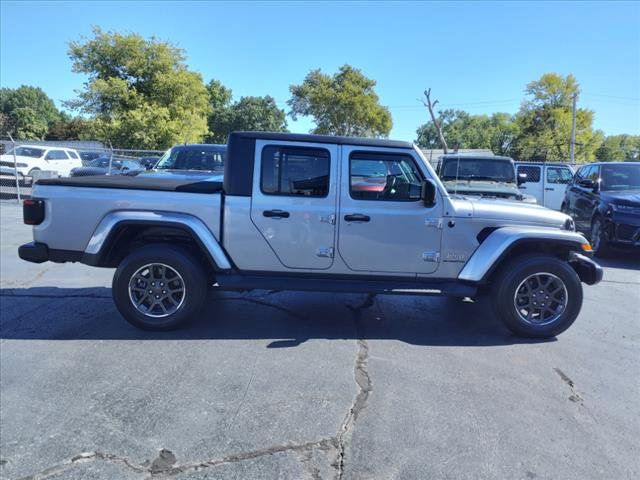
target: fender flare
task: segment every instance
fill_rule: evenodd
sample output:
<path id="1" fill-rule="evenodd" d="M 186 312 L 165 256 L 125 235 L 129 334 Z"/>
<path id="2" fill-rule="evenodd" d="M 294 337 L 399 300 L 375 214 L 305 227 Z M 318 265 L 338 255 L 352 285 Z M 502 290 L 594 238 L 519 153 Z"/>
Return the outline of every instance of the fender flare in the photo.
<path id="1" fill-rule="evenodd" d="M 465 264 L 458 276 L 459 280 L 477 283 L 483 281 L 492 273 L 502 260 L 513 248 L 526 242 L 538 243 L 543 242 L 547 244 L 551 243 L 575 251 L 582 252 L 582 245 L 588 243 L 583 235 L 574 231 L 563 230 L 547 227 L 501 227 L 490 233 L 475 251 Z"/>
<path id="2" fill-rule="evenodd" d="M 113 232 L 117 231 L 118 227 L 124 224 L 128 224 L 155 226 L 172 226 L 187 230 L 206 252 L 218 270 L 232 270 L 232 265 L 223 249 L 213 234 L 201 220 L 192 215 L 174 212 L 140 211 L 112 211 L 104 216 L 95 229 L 84 250 L 83 263 L 94 264 L 99 263 L 101 255 L 111 239 Z"/>

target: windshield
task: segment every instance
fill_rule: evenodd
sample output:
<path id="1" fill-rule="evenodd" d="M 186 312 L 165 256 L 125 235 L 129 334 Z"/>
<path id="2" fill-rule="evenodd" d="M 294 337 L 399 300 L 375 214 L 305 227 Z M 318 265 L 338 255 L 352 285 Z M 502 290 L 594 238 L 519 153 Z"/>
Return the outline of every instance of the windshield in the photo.
<path id="1" fill-rule="evenodd" d="M 506 160 L 496 160 L 484 158 L 462 158 L 458 159 L 445 159 L 443 163 L 441 179 L 444 181 L 459 179 L 469 181 L 490 181 L 511 183 L 515 183 L 515 171 L 511 162 Z"/>
<path id="2" fill-rule="evenodd" d="M 224 154 L 218 149 L 212 149 L 205 146 L 195 146 L 185 147 L 181 146 L 172 148 L 161 157 L 156 166 L 157 169 L 190 170 L 209 171 L 222 171 L 224 164 Z"/>
<path id="3" fill-rule="evenodd" d="M 603 165 L 601 175 L 601 190 L 612 190 L 619 191 L 623 190 L 640 189 L 640 164 L 632 165 L 615 164 L 617 165 Z"/>
<path id="4" fill-rule="evenodd" d="M 44 153 L 44 149 L 31 147 L 15 147 L 15 156 L 23 156 L 27 157 L 38 158 L 42 157 Z M 13 149 L 6 153 L 9 154 L 13 154 Z"/>
<path id="5" fill-rule="evenodd" d="M 108 157 L 100 157 L 93 160 L 88 163 L 88 166 L 93 167 L 109 168 L 110 158 Z M 114 166 L 118 163 L 115 159 L 113 162 L 113 166 Z"/>

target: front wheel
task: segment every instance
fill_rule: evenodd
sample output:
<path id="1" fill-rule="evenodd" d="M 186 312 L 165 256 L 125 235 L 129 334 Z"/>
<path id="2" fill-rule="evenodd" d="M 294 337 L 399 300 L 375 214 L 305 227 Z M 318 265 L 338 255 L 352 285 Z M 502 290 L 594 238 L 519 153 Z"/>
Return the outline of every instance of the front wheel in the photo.
<path id="1" fill-rule="evenodd" d="M 596 216 L 592 222 L 590 236 L 591 243 L 594 255 L 602 257 L 607 255 L 608 249 L 605 229 L 602 220 Z"/>
<path id="2" fill-rule="evenodd" d="M 147 330 L 170 330 L 181 326 L 193 318 L 203 306 L 207 289 L 207 276 L 200 262 L 185 249 L 171 245 L 159 244 L 151 244 L 143 247 L 127 256 L 119 265 L 113 278 L 112 293 L 117 308 L 127 321 L 136 327 Z"/>
<path id="3" fill-rule="evenodd" d="M 583 298 L 581 281 L 572 267 L 565 262 L 555 257 L 539 255 L 532 255 L 514 258 L 494 279 L 492 294 L 492 302 L 496 314 L 509 330 L 522 337 L 547 338 L 558 335 L 570 327 L 577 317 L 581 309 Z"/>

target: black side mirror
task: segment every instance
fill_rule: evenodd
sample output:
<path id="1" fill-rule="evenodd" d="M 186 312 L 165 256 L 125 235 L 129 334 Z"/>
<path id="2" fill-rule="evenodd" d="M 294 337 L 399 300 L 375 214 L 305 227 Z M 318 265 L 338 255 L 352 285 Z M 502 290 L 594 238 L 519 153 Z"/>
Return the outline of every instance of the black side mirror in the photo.
<path id="1" fill-rule="evenodd" d="M 522 172 L 523 173 L 518 173 L 517 178 L 517 185 L 519 186 L 526 182 L 528 177 L 527 174 Z"/>
<path id="2" fill-rule="evenodd" d="M 424 180 L 421 185 L 421 199 L 426 207 L 433 207 L 436 202 L 436 193 L 437 189 L 435 183 L 431 180 Z"/>
<path id="3" fill-rule="evenodd" d="M 593 189 L 595 185 L 595 182 L 591 179 L 587 178 L 583 178 L 578 181 L 579 186 L 584 188 Z"/>

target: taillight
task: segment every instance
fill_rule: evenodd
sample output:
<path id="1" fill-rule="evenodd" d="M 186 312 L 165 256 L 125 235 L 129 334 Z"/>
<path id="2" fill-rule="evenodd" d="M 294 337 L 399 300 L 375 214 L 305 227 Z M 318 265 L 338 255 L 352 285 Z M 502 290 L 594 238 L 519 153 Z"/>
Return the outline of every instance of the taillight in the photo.
<path id="1" fill-rule="evenodd" d="M 44 221 L 45 215 L 44 200 L 36 199 L 25 199 L 23 202 L 23 220 L 24 224 L 31 225 L 38 225 Z"/>

